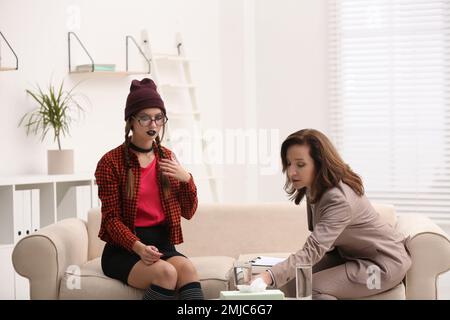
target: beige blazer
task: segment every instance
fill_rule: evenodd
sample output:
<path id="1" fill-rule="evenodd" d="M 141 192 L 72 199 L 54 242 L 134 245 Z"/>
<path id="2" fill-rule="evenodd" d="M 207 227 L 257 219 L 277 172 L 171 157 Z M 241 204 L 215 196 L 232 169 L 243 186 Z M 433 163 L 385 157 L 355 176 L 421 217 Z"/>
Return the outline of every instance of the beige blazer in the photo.
<path id="1" fill-rule="evenodd" d="M 295 264 L 306 263 L 317 264 L 327 252 L 335 248 L 346 261 L 346 272 L 350 281 L 365 284 L 369 276 L 368 267 L 375 264 L 380 268 L 381 281 L 401 281 L 411 265 L 411 260 L 405 246 L 408 240 L 388 224 L 382 221 L 380 216 L 374 209 L 365 196 L 360 197 L 346 184 L 340 182 L 339 186 L 326 191 L 316 204 L 307 203 L 308 221 L 308 226 L 311 232 L 302 249 L 291 255 L 284 261 L 270 268 L 275 281 L 275 286 L 280 287 L 295 278 Z"/>

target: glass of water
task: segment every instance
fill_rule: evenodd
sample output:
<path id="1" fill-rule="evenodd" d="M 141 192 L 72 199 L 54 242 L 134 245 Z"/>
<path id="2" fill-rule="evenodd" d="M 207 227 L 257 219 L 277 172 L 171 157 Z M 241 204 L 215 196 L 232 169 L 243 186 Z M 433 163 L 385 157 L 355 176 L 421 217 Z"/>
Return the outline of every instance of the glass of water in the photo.
<path id="1" fill-rule="evenodd" d="M 234 265 L 234 277 L 236 286 L 239 285 L 249 285 L 251 284 L 252 274 L 252 266 L 251 262 L 245 261 L 236 261 Z"/>

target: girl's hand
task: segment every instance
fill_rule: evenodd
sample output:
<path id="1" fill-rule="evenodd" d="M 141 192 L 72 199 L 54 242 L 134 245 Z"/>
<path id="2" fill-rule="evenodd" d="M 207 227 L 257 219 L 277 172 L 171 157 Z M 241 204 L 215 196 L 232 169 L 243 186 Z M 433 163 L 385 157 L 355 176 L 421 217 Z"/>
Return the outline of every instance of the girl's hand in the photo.
<path id="1" fill-rule="evenodd" d="M 159 250 L 154 246 L 145 246 L 141 251 L 139 255 L 140 255 L 141 259 L 145 264 L 150 265 L 158 261 L 163 254 L 159 252 Z"/>
<path id="2" fill-rule="evenodd" d="M 162 172 L 165 176 L 172 177 L 182 182 L 188 183 L 191 178 L 190 174 L 176 161 L 174 160 L 165 159 L 161 159 L 159 163 Z"/>

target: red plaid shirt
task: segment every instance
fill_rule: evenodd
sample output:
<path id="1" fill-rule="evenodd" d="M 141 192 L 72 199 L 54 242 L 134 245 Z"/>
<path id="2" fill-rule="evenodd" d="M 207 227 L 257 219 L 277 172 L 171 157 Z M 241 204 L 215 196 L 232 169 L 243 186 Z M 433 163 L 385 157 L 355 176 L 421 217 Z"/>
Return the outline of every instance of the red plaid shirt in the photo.
<path id="1" fill-rule="evenodd" d="M 135 219 L 136 215 L 141 171 L 139 162 L 135 153 L 129 152 L 130 158 L 130 162 L 134 175 L 134 195 L 129 200 L 126 196 L 126 180 L 127 178 L 124 151 L 124 145 L 120 146 L 110 151 L 103 156 L 98 163 L 95 174 L 101 206 L 102 218 L 99 236 L 104 241 L 121 246 L 131 251 L 134 243 L 140 239 L 136 236 L 135 229 Z M 170 177 L 171 191 L 167 199 L 164 198 L 161 181 L 158 180 L 163 211 L 166 216 L 166 221 L 170 230 L 169 235 L 171 243 L 176 244 L 182 243 L 183 239 L 181 227 L 181 216 L 187 219 L 191 219 L 197 208 L 198 203 L 196 186 L 191 175 L 189 183 L 184 183 Z M 169 149 L 162 147 L 165 157 L 172 159 L 172 154 Z M 159 171 L 159 153 L 155 152 L 157 170 Z"/>

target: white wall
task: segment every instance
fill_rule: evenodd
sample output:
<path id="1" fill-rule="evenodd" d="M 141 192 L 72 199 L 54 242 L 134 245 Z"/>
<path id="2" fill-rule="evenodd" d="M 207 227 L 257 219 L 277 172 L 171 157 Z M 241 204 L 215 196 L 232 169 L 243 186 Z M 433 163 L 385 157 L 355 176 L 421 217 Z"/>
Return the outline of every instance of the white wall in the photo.
<path id="1" fill-rule="evenodd" d="M 87 95 L 92 104 L 83 122 L 73 126 L 72 137 L 62 139 L 63 148 L 75 148 L 75 172 L 93 172 L 100 156 L 123 141 L 123 111 L 131 77 L 110 77 L 91 75 L 68 75 L 67 40 L 68 25 L 76 26 L 72 8 L 80 10 L 79 28 L 74 29 L 97 63 L 116 63 L 118 69 L 125 69 L 125 35 L 133 35 L 139 42 L 141 29 L 148 29 L 153 50 L 158 52 L 169 51 L 175 52 L 174 41 L 175 32 L 181 29 L 187 53 L 196 59 L 192 67 L 193 78 L 199 86 L 198 95 L 200 109 L 204 112 L 204 121 L 215 126 L 220 126 L 220 95 L 220 75 L 218 27 L 218 2 L 209 0 L 143 0 L 115 1 L 97 0 L 93 1 L 27 0 L 8 1 L 0 0 L 0 29 L 19 55 L 19 71 L 0 73 L 0 102 L 4 117 L 0 117 L 0 148 L 3 152 L 0 161 L 0 175 L 35 173 L 46 173 L 46 150 L 58 147 L 49 139 L 42 143 L 34 136 L 26 137 L 24 129 L 17 127 L 20 117 L 35 106 L 24 90 L 38 83 L 45 86 L 51 77 L 58 81 L 64 78 L 69 87 L 80 80 L 84 81 L 77 90 Z M 130 51 L 132 61 L 139 61 L 139 56 Z M 88 63 L 87 59 L 77 59 L 78 63 Z"/>
<path id="2" fill-rule="evenodd" d="M 257 73 L 256 80 L 257 86 L 256 95 L 258 110 L 257 115 L 259 128 L 280 128 L 280 146 L 282 142 L 289 134 L 304 128 L 313 128 L 327 132 L 328 128 L 327 82 L 326 75 L 327 58 L 326 49 L 326 8 L 324 0 L 305 1 L 291 0 L 265 0 L 256 2 L 256 54 Z M 272 201 L 286 199 L 285 194 L 282 188 L 286 179 L 279 173 L 274 175 L 260 175 L 258 182 L 258 201 Z M 281 168 L 281 161 L 279 157 L 280 147 L 275 151 Z"/>
<path id="3" fill-rule="evenodd" d="M 225 1 L 220 1 L 220 26 L 222 73 L 222 85 L 223 125 L 223 130 L 236 130 L 244 128 L 246 119 L 244 114 L 246 89 L 245 82 L 244 43 L 245 45 L 244 30 L 245 17 L 244 12 L 244 1 L 238 0 L 229 0 Z M 223 189 L 222 200 L 225 202 L 243 202 L 247 200 L 246 186 L 249 182 L 245 165 L 232 164 L 224 165 Z"/>
<path id="4" fill-rule="evenodd" d="M 172 50 L 174 32 L 182 30 L 188 54 L 196 58 L 192 71 L 195 82 L 199 85 L 198 98 L 206 129 L 235 130 L 277 130 L 278 137 L 272 152 L 277 165 L 280 144 L 289 133 L 304 127 L 313 127 L 327 131 L 325 83 L 325 0 L 168 0 L 92 1 L 24 0 L 10 1 L 0 0 L 0 30 L 6 35 L 18 54 L 20 60 L 19 72 L 0 72 L 0 104 L 5 116 L 0 118 L 0 148 L 5 151 L 0 158 L 0 175 L 35 173 L 46 173 L 46 150 L 57 147 L 49 138 L 41 144 L 35 136 L 26 137 L 24 129 L 16 127 L 20 117 L 34 106 L 30 98 L 25 95 L 25 89 L 37 83 L 45 85 L 53 75 L 54 80 L 65 79 L 68 86 L 85 79 L 78 91 L 85 93 L 92 103 L 84 121 L 73 126 L 72 137 L 63 139 L 63 147 L 75 149 L 76 172 L 93 172 L 100 156 L 123 141 L 123 109 L 131 78 L 67 75 L 67 24 L 73 24 L 73 8 L 80 9 L 79 29 L 75 30 L 98 63 L 116 63 L 119 69 L 124 69 L 125 54 L 124 41 L 126 35 L 132 35 L 139 39 L 141 29 L 147 29 L 150 34 L 154 52 Z M 225 202 L 284 201 L 285 197 L 282 188 L 284 181 L 279 168 L 268 175 L 263 175 L 261 163 L 252 165 L 247 162 L 243 164 L 232 163 L 217 166 L 223 173 L 221 200 Z"/>
<path id="5" fill-rule="evenodd" d="M 230 0 L 220 2 L 221 13 L 222 83 L 225 128 L 254 128 L 269 133 L 271 129 L 279 130 L 279 139 L 272 153 L 278 166 L 278 171 L 263 170 L 264 166 L 259 160 L 259 165 L 241 165 L 227 166 L 224 190 L 224 200 L 233 202 L 268 201 L 285 201 L 286 197 L 283 190 L 284 178 L 281 173 L 279 150 L 281 143 L 288 134 L 306 127 L 328 131 L 326 85 L 326 9 L 325 0 L 300 1 L 296 0 Z"/>

